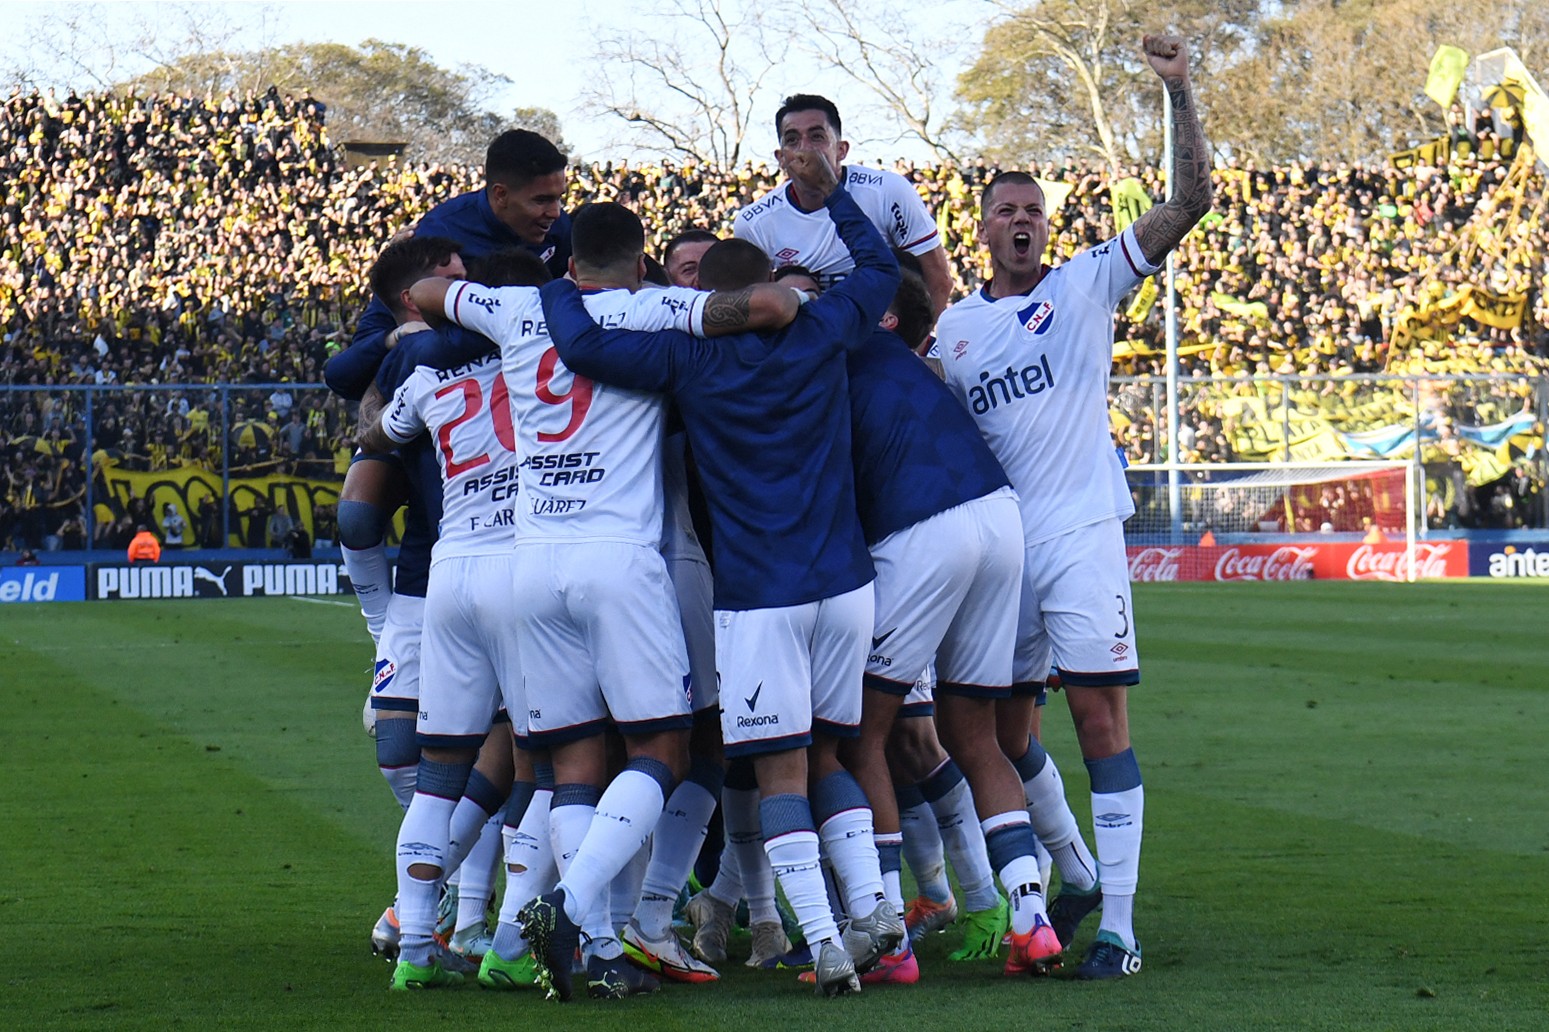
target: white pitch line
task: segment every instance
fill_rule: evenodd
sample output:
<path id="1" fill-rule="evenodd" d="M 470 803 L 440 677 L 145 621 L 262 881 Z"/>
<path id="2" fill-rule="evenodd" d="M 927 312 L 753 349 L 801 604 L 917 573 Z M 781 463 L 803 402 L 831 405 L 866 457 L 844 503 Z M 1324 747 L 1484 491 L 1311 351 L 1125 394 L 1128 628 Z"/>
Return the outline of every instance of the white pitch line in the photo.
<path id="1" fill-rule="evenodd" d="M 318 604 L 324 604 L 354 608 L 358 608 L 358 603 L 335 600 L 314 598 L 299 596 L 291 596 L 292 600 L 299 602 Z"/>

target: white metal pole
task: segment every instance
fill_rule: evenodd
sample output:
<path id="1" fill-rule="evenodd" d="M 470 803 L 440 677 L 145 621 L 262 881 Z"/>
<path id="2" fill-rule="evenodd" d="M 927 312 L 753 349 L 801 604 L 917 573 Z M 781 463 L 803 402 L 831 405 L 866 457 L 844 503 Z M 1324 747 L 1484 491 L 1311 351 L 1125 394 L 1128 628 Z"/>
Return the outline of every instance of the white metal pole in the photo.
<path id="1" fill-rule="evenodd" d="M 1168 253 L 1164 264 L 1166 345 L 1165 350 L 1166 372 L 1167 453 L 1169 465 L 1168 488 L 1170 523 L 1173 542 L 1180 543 L 1182 530 L 1182 510 L 1179 472 L 1175 465 L 1182 460 L 1179 450 L 1178 341 L 1177 312 L 1175 281 L 1175 250 Z M 1163 95 L 1163 115 L 1164 137 L 1163 167 L 1166 178 L 1166 200 L 1172 200 L 1176 187 L 1172 167 L 1173 125 L 1171 104 L 1164 86 Z"/>

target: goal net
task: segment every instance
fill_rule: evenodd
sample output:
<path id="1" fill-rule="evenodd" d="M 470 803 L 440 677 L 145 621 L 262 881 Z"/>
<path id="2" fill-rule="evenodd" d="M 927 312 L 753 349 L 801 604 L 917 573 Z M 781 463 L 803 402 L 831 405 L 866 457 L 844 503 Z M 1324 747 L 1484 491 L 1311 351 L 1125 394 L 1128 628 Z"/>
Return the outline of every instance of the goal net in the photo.
<path id="1" fill-rule="evenodd" d="M 1130 467 L 1126 474 L 1137 512 L 1125 526 L 1132 580 L 1275 580 L 1327 578 L 1403 580 L 1455 574 L 1449 549 L 1442 549 L 1443 562 L 1417 545 L 1419 507 L 1412 462 L 1344 461 L 1319 464 L 1271 463 L 1169 464 Z"/>

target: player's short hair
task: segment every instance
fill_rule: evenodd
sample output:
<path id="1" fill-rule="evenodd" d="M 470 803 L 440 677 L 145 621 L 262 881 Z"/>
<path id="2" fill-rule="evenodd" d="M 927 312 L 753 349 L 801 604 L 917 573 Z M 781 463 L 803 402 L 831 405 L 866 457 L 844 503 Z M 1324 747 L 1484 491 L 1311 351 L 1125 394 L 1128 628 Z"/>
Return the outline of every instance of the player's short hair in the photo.
<path id="1" fill-rule="evenodd" d="M 461 251 L 461 246 L 457 241 L 444 237 L 415 235 L 389 244 L 381 253 L 370 269 L 369 280 L 373 291 L 396 317 L 405 313 L 400 298 L 401 292 L 428 275 L 436 268 Z"/>
<path id="2" fill-rule="evenodd" d="M 519 286 L 537 287 L 549 281 L 552 276 L 546 264 L 533 252 L 524 248 L 505 248 L 478 260 L 468 262 L 470 280 L 490 287 Z"/>
<path id="3" fill-rule="evenodd" d="M 1010 185 L 1037 185 L 1035 178 L 1027 173 L 1019 171 L 1003 171 L 994 176 L 986 185 L 982 191 L 979 206 L 981 219 L 988 209 L 995 188 L 1003 183 Z"/>
<path id="4" fill-rule="evenodd" d="M 888 309 L 899 321 L 894 332 L 913 350 L 917 350 L 929 336 L 934 323 L 934 310 L 923 277 L 916 272 L 902 268 L 899 286 Z"/>
<path id="5" fill-rule="evenodd" d="M 646 270 L 642 282 L 661 287 L 669 287 L 674 286 L 665 266 L 650 255 L 645 255 Z"/>
<path id="6" fill-rule="evenodd" d="M 770 279 L 770 258 L 758 246 L 744 239 L 733 238 L 716 242 L 706 251 L 700 262 L 699 277 L 701 290 L 732 290 L 745 288 Z"/>
<path id="7" fill-rule="evenodd" d="M 643 226 L 638 216 L 628 208 L 615 202 L 593 202 L 581 206 L 572 216 L 572 253 L 577 264 L 593 269 L 606 269 L 627 261 L 632 263 L 643 254 L 645 237 Z"/>
<path id="8" fill-rule="evenodd" d="M 917 255 L 900 247 L 892 247 L 892 254 L 902 270 L 913 273 L 923 278 L 924 274 L 923 264 Z"/>
<path id="9" fill-rule="evenodd" d="M 794 263 L 779 266 L 772 274 L 770 279 L 774 282 L 779 282 L 785 279 L 799 276 L 811 279 L 816 282 L 821 282 L 820 277 L 806 266 Z"/>
<path id="10" fill-rule="evenodd" d="M 834 103 L 821 95 L 809 94 L 795 94 L 785 98 L 775 117 L 776 134 L 777 138 L 782 134 L 784 117 L 795 112 L 814 110 L 822 111 L 830 124 L 836 137 L 842 136 L 842 125 L 838 109 Z"/>
<path id="11" fill-rule="evenodd" d="M 683 245 L 695 243 L 708 243 L 713 244 L 719 241 L 719 237 L 711 231 L 700 228 L 690 228 L 678 234 L 669 241 L 662 254 L 662 261 L 664 265 L 669 262 L 674 251 Z"/>
<path id="12" fill-rule="evenodd" d="M 493 139 L 486 150 L 485 173 L 486 184 L 500 183 L 510 189 L 519 189 L 536 178 L 564 170 L 567 164 L 566 156 L 550 141 L 538 133 L 523 129 L 513 129 L 502 133 Z"/>

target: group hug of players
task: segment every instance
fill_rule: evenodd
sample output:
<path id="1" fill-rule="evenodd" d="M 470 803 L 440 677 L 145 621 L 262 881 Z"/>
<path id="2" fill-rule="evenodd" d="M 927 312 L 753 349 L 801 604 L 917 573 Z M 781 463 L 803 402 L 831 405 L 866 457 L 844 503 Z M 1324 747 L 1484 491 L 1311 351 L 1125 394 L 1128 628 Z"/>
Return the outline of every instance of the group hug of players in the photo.
<path id="1" fill-rule="evenodd" d="M 405 810 L 396 848 L 397 898 L 373 931 L 373 944 L 396 957 L 392 988 L 540 986 L 567 1001 L 580 975 L 592 997 L 615 998 L 719 977 L 736 908 L 747 901 L 753 967 L 796 968 L 825 995 L 920 979 L 912 941 L 957 921 L 965 938 L 957 960 L 1005 955 L 1008 976 L 1051 972 L 1092 912 L 1102 913 L 1077 977 L 1122 978 L 1142 967 L 1133 920 L 1144 794 L 1128 731 L 1126 689 L 1140 679 L 1121 522 L 1134 511 L 1106 421 L 1113 310 L 1209 209 L 1209 171 L 1181 39 L 1146 36 L 1142 49 L 1168 91 L 1175 128 L 1172 196 L 1118 236 L 1052 269 L 1043 263 L 1049 229 L 1041 188 L 1025 173 L 1004 172 L 983 188 L 980 226 L 994 278 L 977 294 L 947 306 L 950 278 L 933 220 L 909 182 L 890 172 L 846 165 L 839 113 L 824 97 L 793 95 L 775 116 L 784 183 L 737 215 L 733 240 L 694 230 L 673 240 L 661 266 L 648 259 L 640 218 L 613 202 L 562 212 L 566 158 L 538 134 L 505 132 L 488 149 L 485 189 L 446 201 L 385 249 L 370 272 L 375 298 L 326 374 L 336 392 L 362 400 L 360 446 L 339 506 L 340 541 L 378 650 L 369 706 L 380 766 Z M 1059 673 L 1091 780 L 1094 859 L 1035 730 L 1051 669 Z M 719 874 L 683 908 L 695 931 L 686 947 L 672 920 L 718 806 L 725 831 Z M 393 579 L 380 540 L 407 484 L 406 527 Z M 485 922 L 497 867 L 505 890 L 493 932 Z M 905 856 L 920 893 L 906 908 L 899 873 Z M 961 900 L 943 873 L 950 854 Z"/>

